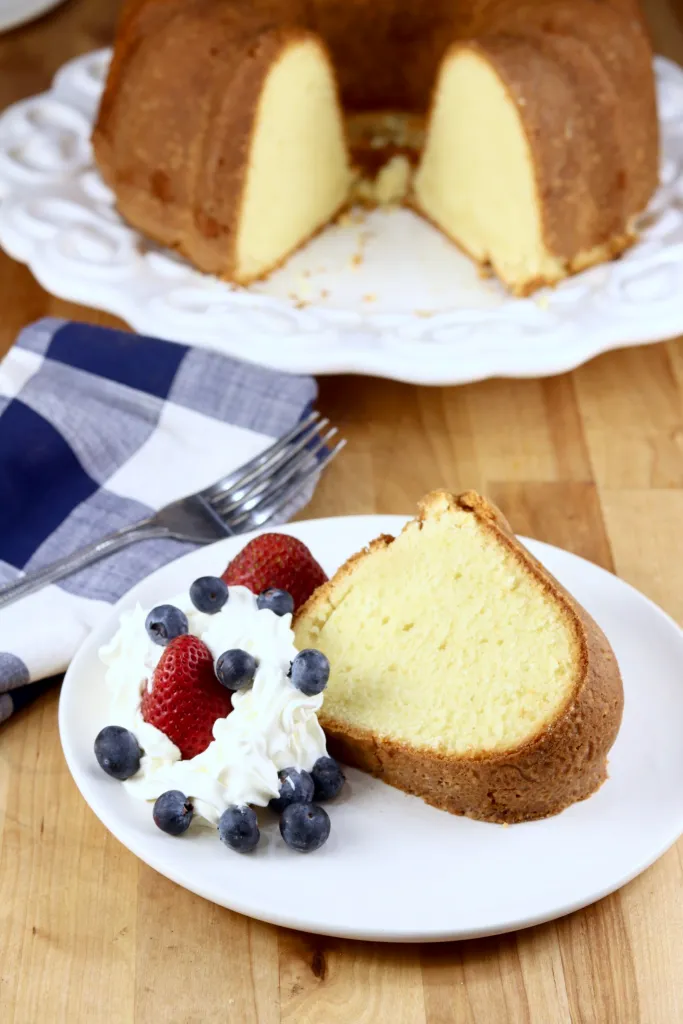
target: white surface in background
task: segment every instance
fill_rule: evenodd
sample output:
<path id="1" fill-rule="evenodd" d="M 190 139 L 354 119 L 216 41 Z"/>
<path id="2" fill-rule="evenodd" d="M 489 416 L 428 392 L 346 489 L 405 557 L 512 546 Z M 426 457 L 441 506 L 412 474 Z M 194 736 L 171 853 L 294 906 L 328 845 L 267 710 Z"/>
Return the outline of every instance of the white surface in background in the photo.
<path id="1" fill-rule="evenodd" d="M 63 0 L 0 0 L 0 32 L 9 30 L 32 20 L 51 10 L 63 2 Z"/>
<path id="2" fill-rule="evenodd" d="M 318 373 L 357 372 L 431 384 L 460 383 L 494 376 L 533 377 L 562 373 L 611 348 L 656 341 L 683 333 L 683 70 L 661 57 L 656 61 L 662 144 L 661 186 L 644 220 L 641 240 L 618 261 L 596 267 L 527 299 L 511 298 L 496 281 L 479 279 L 475 265 L 425 221 L 407 210 L 374 211 L 360 224 L 337 225 L 324 231 L 268 279 L 243 290 L 193 270 L 183 259 L 149 242 L 123 222 L 114 209 L 113 197 L 93 167 L 89 138 L 111 52 L 99 51 L 68 63 L 56 77 L 51 91 L 10 107 L 0 118 L 0 244 L 11 256 L 28 264 L 43 286 L 57 296 L 115 313 L 139 332 L 209 347 L 285 371 Z"/>

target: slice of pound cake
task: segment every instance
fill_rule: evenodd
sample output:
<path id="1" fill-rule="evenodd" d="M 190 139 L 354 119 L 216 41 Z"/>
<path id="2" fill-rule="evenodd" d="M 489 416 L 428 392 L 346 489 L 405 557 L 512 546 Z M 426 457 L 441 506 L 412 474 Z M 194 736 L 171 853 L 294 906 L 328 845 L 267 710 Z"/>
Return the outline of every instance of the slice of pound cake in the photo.
<path id="1" fill-rule="evenodd" d="M 619 729 L 623 705 L 622 685 L 616 658 L 598 625 L 515 538 L 501 512 L 477 494 L 434 492 L 421 501 L 419 514 L 396 539 L 383 535 L 343 565 L 332 579 L 319 588 L 300 611 L 295 626 L 297 647 L 322 649 L 333 667 L 320 718 L 335 756 L 447 811 L 492 822 L 517 822 L 550 816 L 593 793 L 606 778 L 606 758 Z"/>

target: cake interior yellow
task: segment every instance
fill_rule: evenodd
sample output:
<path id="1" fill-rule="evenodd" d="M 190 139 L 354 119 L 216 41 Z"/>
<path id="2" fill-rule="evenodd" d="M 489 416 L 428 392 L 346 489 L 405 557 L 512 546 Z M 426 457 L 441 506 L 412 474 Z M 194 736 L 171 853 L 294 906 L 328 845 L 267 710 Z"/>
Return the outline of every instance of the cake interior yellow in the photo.
<path id="1" fill-rule="evenodd" d="M 469 513 L 459 508 L 450 515 L 427 518 L 420 529 L 407 530 L 391 545 L 379 547 L 370 558 L 362 559 L 296 633 L 299 644 L 321 648 L 334 666 L 325 699 L 324 715 L 413 746 L 449 753 L 499 752 L 519 746 L 555 717 L 573 691 L 579 646 L 572 618 L 564 606 L 550 599 L 524 565 Z"/>
<path id="2" fill-rule="evenodd" d="M 592 794 L 606 778 L 606 759 L 620 725 L 624 697 L 618 665 L 606 637 L 587 613 L 517 540 L 497 508 L 472 491 L 458 496 L 439 490 L 422 499 L 418 515 L 396 538 L 381 536 L 347 562 L 315 592 L 295 618 L 296 645 L 322 650 L 333 666 L 320 718 L 335 756 L 443 809 L 487 821 L 516 822 L 549 816 Z"/>
<path id="3" fill-rule="evenodd" d="M 339 108 L 333 71 L 318 41 L 312 38 L 292 42 L 278 56 L 265 81 L 256 116 L 259 127 L 253 138 L 250 154 L 250 164 L 239 227 L 236 256 L 240 277 L 249 280 L 259 278 L 281 262 L 283 258 L 330 221 L 346 202 L 351 182 L 351 173 L 347 158 L 344 128 Z"/>

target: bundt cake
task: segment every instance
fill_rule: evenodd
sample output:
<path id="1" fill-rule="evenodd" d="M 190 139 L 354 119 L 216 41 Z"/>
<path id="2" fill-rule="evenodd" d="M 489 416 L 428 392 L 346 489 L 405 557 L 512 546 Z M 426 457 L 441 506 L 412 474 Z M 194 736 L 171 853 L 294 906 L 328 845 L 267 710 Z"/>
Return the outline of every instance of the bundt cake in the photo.
<path id="1" fill-rule="evenodd" d="M 606 778 L 606 759 L 620 726 L 623 702 L 620 673 L 610 645 L 597 625 L 515 538 L 500 512 L 477 494 L 452 495 L 436 491 L 423 500 L 418 517 L 408 524 L 397 539 L 383 535 L 341 567 L 334 577 L 318 589 L 300 611 L 294 624 L 297 647 L 323 650 L 333 668 L 320 718 L 333 755 L 447 811 L 492 822 L 517 822 L 550 816 L 593 793 Z"/>
<path id="2" fill-rule="evenodd" d="M 109 75 L 93 135 L 95 158 L 124 218 L 146 235 L 181 252 L 198 268 L 243 285 L 267 274 L 351 202 L 404 202 L 420 212 L 483 266 L 492 269 L 512 292 L 520 295 L 620 253 L 634 238 L 634 220 L 644 209 L 657 183 L 658 140 L 651 50 L 637 0 L 433 0 L 427 5 L 408 0 L 129 0 L 124 9 Z"/>

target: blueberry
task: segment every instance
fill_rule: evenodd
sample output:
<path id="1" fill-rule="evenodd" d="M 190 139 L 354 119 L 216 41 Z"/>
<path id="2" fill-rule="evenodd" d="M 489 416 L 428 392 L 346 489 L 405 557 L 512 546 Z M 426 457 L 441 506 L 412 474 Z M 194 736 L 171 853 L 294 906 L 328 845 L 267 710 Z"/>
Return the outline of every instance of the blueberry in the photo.
<path id="1" fill-rule="evenodd" d="M 274 812 L 281 813 L 290 805 L 294 803 L 310 803 L 314 795 L 314 783 L 310 773 L 291 767 L 281 770 L 278 774 L 280 785 L 280 794 L 278 798 L 271 799 L 269 806 Z"/>
<path id="2" fill-rule="evenodd" d="M 253 683 L 258 664 L 255 658 L 247 652 L 241 649 L 231 649 L 221 654 L 217 660 L 215 669 L 218 680 L 227 688 L 234 691 L 245 689 Z"/>
<path id="3" fill-rule="evenodd" d="M 177 790 L 171 790 L 165 792 L 158 797 L 153 808 L 153 818 L 156 825 L 163 831 L 174 836 L 179 836 L 187 830 L 192 820 L 194 808 L 190 800 L 181 792 Z"/>
<path id="4" fill-rule="evenodd" d="M 160 646 L 165 646 L 177 636 L 187 634 L 189 629 L 187 617 L 181 610 L 171 604 L 164 604 L 154 607 L 148 614 L 145 622 L 146 630 L 153 641 Z"/>
<path id="5" fill-rule="evenodd" d="M 328 681 L 330 672 L 330 665 L 328 660 L 322 652 L 312 649 L 306 649 L 298 653 L 292 663 L 290 673 L 292 684 L 307 696 L 314 696 L 323 691 Z"/>
<path id="6" fill-rule="evenodd" d="M 257 607 L 261 610 L 268 609 L 274 612 L 278 616 L 283 616 L 287 614 L 292 614 L 294 610 L 294 602 L 292 597 L 287 591 L 275 588 L 271 588 L 262 592 L 257 599 Z"/>
<path id="7" fill-rule="evenodd" d="M 330 831 L 330 820 L 328 814 L 323 808 L 311 803 L 294 803 L 285 809 L 280 820 L 280 832 L 286 844 L 296 851 L 304 853 L 312 852 L 320 848 L 328 839 Z"/>
<path id="8" fill-rule="evenodd" d="M 250 806 L 231 806 L 224 811 L 220 818 L 218 825 L 218 830 L 221 841 L 234 851 L 242 853 L 248 853 L 256 847 L 260 838 L 260 834 L 256 814 Z"/>
<path id="9" fill-rule="evenodd" d="M 345 777 L 338 763 L 332 758 L 328 756 L 322 756 L 315 763 L 311 771 L 311 775 L 314 783 L 314 798 L 319 801 L 324 801 L 334 799 L 342 789 Z"/>
<path id="10" fill-rule="evenodd" d="M 192 603 L 199 611 L 209 614 L 215 614 L 226 604 L 229 594 L 227 585 L 221 578 L 213 576 L 206 576 L 196 579 L 191 585 L 189 593 Z"/>
<path id="11" fill-rule="evenodd" d="M 97 736 L 94 743 L 94 753 L 101 768 L 109 775 L 120 780 L 125 780 L 136 774 L 140 767 L 140 760 L 143 753 L 134 734 L 125 728 L 113 724 L 102 729 Z"/>

